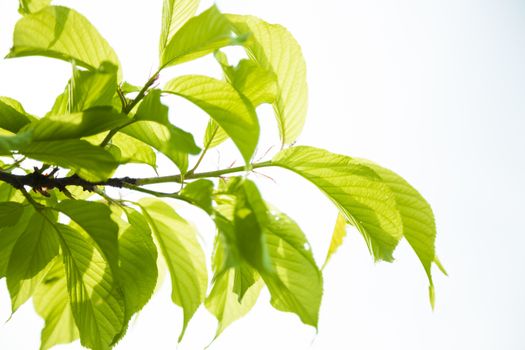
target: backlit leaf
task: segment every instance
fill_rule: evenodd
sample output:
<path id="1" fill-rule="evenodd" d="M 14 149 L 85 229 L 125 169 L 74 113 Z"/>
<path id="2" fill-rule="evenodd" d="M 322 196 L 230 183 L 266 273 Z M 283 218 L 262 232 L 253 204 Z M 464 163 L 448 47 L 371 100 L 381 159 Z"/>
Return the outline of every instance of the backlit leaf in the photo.
<path id="1" fill-rule="evenodd" d="M 363 235 L 371 252 L 377 260 L 393 261 L 392 253 L 403 234 L 403 223 L 397 205 L 395 197 L 388 187 L 374 170 L 360 161 L 347 156 L 334 154 L 324 150 L 305 146 L 289 148 L 277 154 L 272 161 L 272 164 L 288 169 L 300 175 L 314 184 L 332 200 L 350 222 L 352 222 Z"/>
<path id="2" fill-rule="evenodd" d="M 19 220 L 24 210 L 24 206 L 20 203 L 14 202 L 0 202 L 0 227 L 12 226 L 16 224 Z"/>
<path id="3" fill-rule="evenodd" d="M 198 106 L 208 113 L 211 118 L 217 122 L 232 139 L 240 151 L 246 163 L 249 163 L 257 145 L 259 134 L 259 124 L 253 106 L 230 85 L 226 82 L 214 79 L 206 76 L 190 75 L 178 77 L 170 81 L 163 88 L 167 92 L 175 94 L 185 98 Z"/>
<path id="4" fill-rule="evenodd" d="M 27 14 L 37 12 L 47 6 L 51 3 L 51 0 L 19 0 L 19 13 L 23 14 Z"/>
<path id="5" fill-rule="evenodd" d="M 199 5 L 200 0 L 163 0 L 161 36 L 160 39 L 160 52 L 162 55 L 162 52 L 170 40 L 182 25 L 195 14 Z"/>
<path id="6" fill-rule="evenodd" d="M 172 285 L 172 301 L 183 308 L 184 316 L 183 328 L 179 337 L 179 343 L 183 336 L 189 321 L 199 306 L 204 300 L 207 287 L 207 273 L 204 253 L 198 241 L 195 229 L 174 211 L 170 206 L 159 200 L 148 198 L 140 200 L 140 204 L 152 230 L 170 273 Z"/>
<path id="7" fill-rule="evenodd" d="M 30 218 L 34 215 L 34 210 L 32 206 L 26 206 L 20 218 L 15 225 L 6 227 L 0 227 L 0 278 L 5 277 L 12 250 L 18 239 L 26 230 L 28 226 Z"/>
<path id="8" fill-rule="evenodd" d="M 338 249 L 342 244 L 347 232 L 346 229 L 347 222 L 343 214 L 339 213 L 337 217 L 330 244 L 325 261 L 323 265 L 323 270 L 326 265 L 332 256 Z"/>
<path id="9" fill-rule="evenodd" d="M 0 128 L 7 130 L 13 133 L 17 133 L 23 126 L 31 122 L 32 118 L 27 115 L 20 104 L 14 100 L 6 97 L 0 97 Z"/>
<path id="10" fill-rule="evenodd" d="M 10 58 L 28 56 L 45 56 L 64 60 L 68 62 L 73 61 L 80 66 L 92 70 L 97 70 L 105 61 L 119 67 L 119 61 L 114 51 L 106 41 L 86 18 L 74 10 L 60 6 L 49 6 L 38 12 L 23 17 L 16 24 L 13 37 L 13 46 L 8 56 Z"/>
<path id="11" fill-rule="evenodd" d="M 228 19 L 232 22 L 237 33 L 251 33 L 244 45 L 250 57 L 254 60 L 263 68 L 276 74 L 278 85 L 278 92 L 277 99 L 273 104 L 276 114 L 282 141 L 283 144 L 291 144 L 296 140 L 303 128 L 307 111 L 307 96 L 308 92 L 306 80 L 306 67 L 300 46 L 289 32 L 280 25 L 267 23 L 257 17 L 236 15 L 228 15 Z"/>
<path id="12" fill-rule="evenodd" d="M 212 198 L 214 185 L 211 180 L 204 179 L 200 179 L 186 184 L 182 190 L 181 189 L 180 195 L 205 211 L 210 214 L 212 211 Z"/>

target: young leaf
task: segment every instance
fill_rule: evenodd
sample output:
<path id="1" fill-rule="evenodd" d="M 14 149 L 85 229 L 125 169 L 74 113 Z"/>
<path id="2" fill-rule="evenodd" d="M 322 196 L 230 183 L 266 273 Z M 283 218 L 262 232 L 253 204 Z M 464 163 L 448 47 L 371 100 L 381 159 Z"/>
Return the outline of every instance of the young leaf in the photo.
<path id="1" fill-rule="evenodd" d="M 56 209 L 68 216 L 74 222 L 86 232 L 97 244 L 101 253 L 114 273 L 118 270 L 118 260 L 119 256 L 118 243 L 118 226 L 111 218 L 111 212 L 108 206 L 102 203 L 82 200 L 62 200 L 56 207 Z"/>
<path id="2" fill-rule="evenodd" d="M 57 224 L 56 228 L 60 238 L 67 280 L 67 286 L 71 307 L 80 335 L 81 344 L 92 349 L 108 349 L 112 343 L 115 336 L 121 332 L 125 314 L 123 297 L 116 285 L 115 278 L 109 266 L 98 250 L 85 238 L 77 231 L 68 226 Z"/>
<path id="3" fill-rule="evenodd" d="M 225 46 L 237 44 L 243 40 L 232 35 L 232 28 L 230 23 L 223 14 L 220 13 L 216 6 L 212 6 L 201 14 L 188 20 L 172 37 L 167 44 L 162 52 L 160 63 L 162 68 L 178 64 L 199 58 Z"/>
<path id="4" fill-rule="evenodd" d="M 140 104 L 134 118 L 136 120 L 145 120 L 154 121 L 166 125 L 169 123 L 169 115 L 168 117 L 169 108 L 161 102 L 161 90 L 157 89 L 153 89 L 147 94 Z"/>
<path id="5" fill-rule="evenodd" d="M 36 13 L 25 16 L 18 21 L 15 27 L 13 38 L 13 46 L 7 58 L 30 56 L 36 55 L 50 57 L 64 60 L 68 62 L 73 61 L 77 64 L 89 70 L 97 70 L 103 63 L 108 62 L 115 66 L 119 67 L 119 61 L 114 51 L 91 23 L 83 16 L 74 10 L 60 6 L 49 6 Z"/>
<path id="6" fill-rule="evenodd" d="M 29 299 L 47 272 L 46 267 L 58 253 L 59 243 L 52 224 L 46 213 L 37 212 L 32 216 L 26 229 L 17 240 L 12 250 L 6 273 L 7 285 L 10 293 L 13 313 L 24 303 Z"/>
<path id="7" fill-rule="evenodd" d="M 108 152 L 100 147 L 95 146 L 83 140 L 67 139 L 68 140 L 33 142 L 20 149 L 20 153 L 36 160 L 70 169 L 76 173 L 81 177 L 89 181 L 103 181 L 110 177 L 118 164 L 114 157 Z"/>
<path id="8" fill-rule="evenodd" d="M 193 227 L 175 212 L 170 206 L 159 200 L 150 198 L 144 198 L 139 202 L 152 230 L 170 273 L 172 284 L 172 301 L 183 308 L 184 316 L 183 328 L 179 337 L 179 343 L 183 336 L 189 321 L 199 306 L 204 300 L 207 287 L 207 273 L 204 253 L 197 240 L 197 235 Z"/>
<path id="9" fill-rule="evenodd" d="M 40 11 L 42 9 L 47 6 L 51 3 L 51 0 L 19 0 L 19 13 L 24 15 Z"/>
<path id="10" fill-rule="evenodd" d="M 181 190 L 180 195 L 205 211 L 209 214 L 213 213 L 212 212 L 212 198 L 214 185 L 211 180 L 203 179 L 191 182 L 185 185 L 183 189 Z"/>
<path id="11" fill-rule="evenodd" d="M 129 122 L 129 118 L 124 115 L 117 112 L 110 107 L 96 107 L 80 112 L 71 114 L 59 115 L 49 115 L 32 123 L 25 126 L 23 131 L 31 132 L 33 141 L 51 141 L 65 139 L 74 139 L 94 135 L 117 127 Z"/>
<path id="12" fill-rule="evenodd" d="M 232 22 L 237 33 L 252 33 L 244 44 L 249 55 L 263 68 L 276 74 L 278 85 L 278 92 L 277 99 L 273 104 L 276 114 L 282 141 L 283 144 L 291 144 L 296 140 L 303 128 L 307 110 L 307 96 L 308 92 L 306 80 L 306 67 L 300 46 L 289 32 L 283 26 L 267 23 L 256 17 L 250 16 L 228 15 L 228 19 Z"/>
<path id="13" fill-rule="evenodd" d="M 330 244 L 325 261 L 322 268 L 324 268 L 332 256 L 338 249 L 342 244 L 347 232 L 346 229 L 347 222 L 345 217 L 343 214 L 339 213 L 337 217 Z"/>
<path id="14" fill-rule="evenodd" d="M 19 238 L 26 230 L 28 226 L 30 218 L 34 215 L 34 210 L 32 206 L 25 206 L 22 214 L 20 218 L 15 225 L 11 226 L 4 227 L 0 227 L 0 278 L 4 277 L 6 273 L 13 248 Z"/>
<path id="15" fill-rule="evenodd" d="M 310 246 L 302 231 L 296 223 L 284 214 L 273 211 L 264 232 L 265 239 L 274 273 L 261 273 L 271 295 L 271 303 L 276 309 L 287 312 L 292 312 L 298 315 L 302 322 L 317 328 L 319 313 L 323 290 L 322 275 L 314 260 Z"/>
<path id="16" fill-rule="evenodd" d="M 49 270 L 33 295 L 33 302 L 36 312 L 46 321 L 41 333 L 41 341 L 40 350 L 47 350 L 58 344 L 65 344 L 73 342 L 79 338 L 79 333 L 74 319 L 69 300 L 65 270 L 62 260 L 57 258 L 52 262 Z"/>
<path id="17" fill-rule="evenodd" d="M 31 132 L 21 132 L 17 134 L 11 134 L 7 131 L 5 135 L 0 135 L 0 155 L 11 155 L 11 151 L 20 149 L 25 147 L 30 144 L 32 137 Z"/>
<path id="18" fill-rule="evenodd" d="M 211 118 L 217 122 L 232 139 L 241 153 L 246 163 L 249 163 L 257 145 L 259 134 L 259 125 L 253 106 L 228 83 L 205 76 L 189 75 L 176 78 L 168 82 L 164 88 L 166 92 L 175 94 L 185 98 L 194 103 L 208 113 Z"/>
<path id="19" fill-rule="evenodd" d="M 14 202 L 0 202 L 0 227 L 6 227 L 15 225 L 19 220 L 24 210 L 24 205 L 20 203 Z"/>
<path id="20" fill-rule="evenodd" d="M 157 281 L 158 274 L 157 267 L 157 249 L 154 243 L 151 235 L 151 231 L 145 218 L 139 213 L 131 208 L 127 208 L 126 213 L 129 224 L 122 227 L 123 231 L 119 238 L 119 263 L 118 278 L 123 290 L 126 308 L 125 325 L 131 319 L 132 315 L 141 310 L 144 305 L 148 302 L 154 292 Z M 120 335 L 123 336 L 124 332 Z"/>
<path id="21" fill-rule="evenodd" d="M 170 40 L 182 25 L 196 13 L 200 0 L 163 0 L 162 19 L 162 24 L 160 42 L 160 53 L 161 55 Z"/>
<path id="22" fill-rule="evenodd" d="M 13 133 L 17 133 L 23 126 L 31 122 L 33 118 L 29 117 L 25 112 L 22 107 L 19 103 L 13 100 L 6 97 L 0 97 L 0 128 L 7 130 Z M 15 108 L 16 105 L 20 108 Z"/>
<path id="23" fill-rule="evenodd" d="M 119 163 L 123 164 L 132 163 L 142 163 L 147 164 L 156 169 L 156 155 L 152 148 L 145 143 L 123 133 L 118 133 L 113 136 L 111 141 L 111 145 L 116 147 L 120 150 L 120 154 Z"/>
<path id="24" fill-rule="evenodd" d="M 350 222 L 352 222 L 363 235 L 375 260 L 393 261 L 392 254 L 403 233 L 403 224 L 395 198 L 391 191 L 375 171 L 360 161 L 347 156 L 334 154 L 324 150 L 305 146 L 289 148 L 277 154 L 272 161 L 272 164 L 288 169 L 300 175 L 314 184 L 332 200 Z"/>

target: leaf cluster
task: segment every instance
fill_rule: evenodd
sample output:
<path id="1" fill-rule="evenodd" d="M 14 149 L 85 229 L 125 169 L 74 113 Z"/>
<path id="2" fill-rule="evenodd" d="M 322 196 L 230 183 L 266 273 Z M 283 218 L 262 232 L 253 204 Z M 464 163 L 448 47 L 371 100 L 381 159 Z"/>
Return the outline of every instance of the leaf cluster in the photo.
<path id="1" fill-rule="evenodd" d="M 198 0 L 164 0 L 159 51 L 159 69 L 139 88 L 126 81 L 116 52 L 85 17 L 71 8 L 50 5 L 51 0 L 20 0 L 20 15 L 13 34 L 13 46 L 7 57 L 42 56 L 63 60 L 72 66 L 72 76 L 46 116 L 29 115 L 18 101 L 0 96 L 0 277 L 6 277 L 13 313 L 31 297 L 36 311 L 46 321 L 41 336 L 41 350 L 79 339 L 83 346 L 93 349 L 109 349 L 125 335 L 130 319 L 145 306 L 155 291 L 162 268 L 167 268 L 171 282 L 173 303 L 183 308 L 183 323 L 179 342 L 196 310 L 203 304 L 218 320 L 217 336 L 230 324 L 252 309 L 262 288 L 268 288 L 273 306 L 278 310 L 295 313 L 303 323 L 317 328 L 323 289 L 322 270 L 315 261 L 306 236 L 294 220 L 267 202 L 248 174 L 259 167 L 282 167 L 313 183 L 340 211 L 325 264 L 341 244 L 350 224 L 362 234 L 375 260 L 392 261 L 394 249 L 404 236 L 419 258 L 429 278 L 431 298 L 433 302 L 432 263 L 438 263 L 434 247 L 436 232 L 432 210 L 422 196 L 397 174 L 371 162 L 308 146 L 293 146 L 305 123 L 307 100 L 306 70 L 300 47 L 287 29 L 252 16 L 222 14 L 215 5 L 197 15 Z M 203 142 L 196 142 L 193 134 L 175 125 L 163 100 L 174 94 L 196 105 L 210 116 Z M 185 202 L 204 210 L 215 223 L 216 233 L 210 272 L 195 227 L 166 201 L 165 197 Z M 273 105 L 281 140 L 281 150 L 263 162 L 253 162 L 260 134 L 260 121 L 256 108 L 263 103 Z M 159 88 L 156 83 L 164 69 L 212 54 L 224 73 L 222 80 L 203 75 L 178 75 Z M 198 173 L 198 168 L 207 151 L 230 139 L 236 147 L 244 166 Z M 130 163 L 146 164 L 156 169 L 159 153 L 168 158 L 179 171 L 169 176 L 116 178 L 113 174 Z M 108 186 L 145 195 L 137 201 L 123 200 L 107 193 Z M 244 47 L 247 57 L 232 65 L 223 49 L 234 45 Z M 152 190 L 148 185 L 177 182 L 179 190 L 169 193 Z"/>

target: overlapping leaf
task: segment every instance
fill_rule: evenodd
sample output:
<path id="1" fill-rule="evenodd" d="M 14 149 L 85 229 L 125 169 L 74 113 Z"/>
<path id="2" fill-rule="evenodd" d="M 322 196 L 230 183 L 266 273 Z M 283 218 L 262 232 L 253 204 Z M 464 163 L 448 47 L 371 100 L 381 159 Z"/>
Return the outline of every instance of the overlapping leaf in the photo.
<path id="1" fill-rule="evenodd" d="M 283 144 L 291 144 L 296 140 L 303 128 L 307 110 L 307 98 L 306 67 L 300 46 L 289 32 L 282 26 L 268 23 L 256 17 L 250 16 L 228 15 L 228 19 L 232 22 L 237 33 L 252 33 L 244 44 L 248 54 L 262 67 L 276 74 L 278 85 L 278 93 L 277 98 L 273 105 L 275 110 Z"/>
<path id="2" fill-rule="evenodd" d="M 17 133 L 23 126 L 31 122 L 33 118 L 28 115 L 23 109 L 21 105 L 16 101 L 6 97 L 0 97 L 0 128 L 7 130 L 13 133 Z"/>
<path id="3" fill-rule="evenodd" d="M 207 274 L 204 253 L 197 240 L 197 236 L 194 228 L 174 211 L 171 207 L 160 200 L 145 198 L 139 202 L 151 228 L 169 270 L 172 284 L 172 301 L 183 308 L 184 317 L 183 328 L 178 341 L 182 339 L 188 323 L 199 306 L 204 300 L 207 287 Z"/>
<path id="4" fill-rule="evenodd" d="M 205 76 L 191 75 L 176 78 L 168 82 L 164 88 L 164 91 L 178 95 L 187 99 L 203 109 L 231 137 L 241 153 L 246 163 L 249 163 L 257 145 L 259 134 L 259 124 L 253 106 L 228 83 Z"/>
<path id="5" fill-rule="evenodd" d="M 163 0 L 161 35 L 159 45 L 160 43 L 160 54 L 161 54 L 173 36 L 183 24 L 195 14 L 199 5 L 200 0 Z"/>
<path id="6" fill-rule="evenodd" d="M 324 262 L 323 267 L 324 268 L 332 256 L 339 248 L 342 244 L 347 232 L 346 228 L 347 224 L 347 220 L 343 214 L 339 213 L 337 217 L 330 244 L 328 252 Z"/>
<path id="7" fill-rule="evenodd" d="M 22 214 L 16 224 L 12 226 L 6 226 L 0 227 L 0 278 L 4 277 L 6 274 L 12 250 L 18 239 L 26 230 L 28 226 L 30 219 L 34 213 L 34 209 L 30 206 L 25 206 Z"/>
<path id="8" fill-rule="evenodd" d="M 51 0 L 19 0 L 19 13 L 24 14 L 28 14 L 32 13 L 37 12 L 47 6 L 51 3 Z"/>
<path id="9" fill-rule="evenodd" d="M 92 70 L 97 70 L 104 62 L 108 62 L 115 66 L 119 67 L 119 61 L 114 51 L 106 41 L 86 18 L 74 10 L 60 6 L 49 6 L 40 11 L 23 17 L 16 24 L 13 37 L 13 47 L 7 57 L 44 56 L 61 59 L 69 62 L 73 61 L 80 66 Z"/>

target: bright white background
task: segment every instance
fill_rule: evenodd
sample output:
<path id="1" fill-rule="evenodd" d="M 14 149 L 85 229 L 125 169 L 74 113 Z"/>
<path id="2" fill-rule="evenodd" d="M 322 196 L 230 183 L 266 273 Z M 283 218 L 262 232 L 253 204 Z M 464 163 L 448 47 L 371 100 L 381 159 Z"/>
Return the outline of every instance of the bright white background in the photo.
<path id="1" fill-rule="evenodd" d="M 249 13 L 286 26 L 301 43 L 307 63 L 310 94 L 308 121 L 299 143 L 318 146 L 336 152 L 371 159 L 400 173 L 424 195 L 434 208 L 438 227 L 437 250 L 450 275 L 447 279 L 435 271 L 437 294 L 436 310 L 432 313 L 427 298 L 427 281 L 415 256 L 404 243 L 397 249 L 395 264 L 373 263 L 360 236 L 353 230 L 325 272 L 325 290 L 318 335 L 292 315 L 275 311 L 269 306 L 266 292 L 252 313 L 228 329 L 209 349 L 521 349 L 525 348 L 525 230 L 523 225 L 525 186 L 525 121 L 525 3 L 518 0 L 353 1 L 267 0 L 219 0 L 218 5 L 224 12 Z M 157 41 L 160 24 L 161 1 L 115 0 L 55 1 L 83 12 L 117 50 L 128 81 L 141 84 L 156 67 Z M 285 171 L 264 171 L 278 182 L 255 176 L 267 199 L 297 220 L 311 241 L 317 260 L 322 263 L 336 214 L 329 202 L 310 185 Z M 71 68 L 64 62 L 48 59 L 25 58 L 0 62 L 0 94 L 19 99 L 30 113 L 43 115 L 66 83 Z M 181 311 L 169 301 L 169 286 L 160 291 L 135 322 L 117 349 L 173 349 L 181 324 Z M 28 303 L 0 328 L 0 349 L 36 349 L 42 324 Z M 202 307 L 191 323 L 180 349 L 201 349 L 213 338 L 215 322 Z M 0 55 L 7 54 L 16 17 L 16 0 L 0 0 Z M 202 113 L 180 101 L 174 101 L 176 119 L 189 128 L 193 124 L 182 120 L 196 118 L 202 126 L 206 120 Z M 210 58 L 197 63 L 166 71 L 164 80 L 183 72 L 207 72 L 219 75 Z M 209 251 L 213 227 L 200 213 L 182 207 L 194 217 Z M 2 281 L 0 297 L 0 320 L 9 318 L 9 301 Z M 213 151 L 207 166 L 212 169 L 219 160 Z M 221 163 L 229 163 L 235 152 L 222 157 Z M 60 348 L 79 349 L 78 343 Z M 275 134 L 265 141 L 274 143 Z"/>

